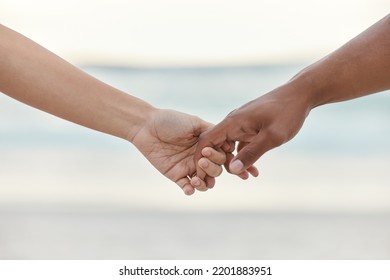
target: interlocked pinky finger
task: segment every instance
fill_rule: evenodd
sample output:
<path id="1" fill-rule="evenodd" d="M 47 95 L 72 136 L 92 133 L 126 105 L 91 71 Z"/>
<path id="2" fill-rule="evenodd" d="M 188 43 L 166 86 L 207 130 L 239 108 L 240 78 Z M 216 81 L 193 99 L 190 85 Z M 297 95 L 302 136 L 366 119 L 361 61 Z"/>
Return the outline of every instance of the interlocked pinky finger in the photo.
<path id="1" fill-rule="evenodd" d="M 176 183 L 183 191 L 186 195 L 192 195 L 195 191 L 195 190 L 192 186 L 190 182 L 189 178 L 185 177 L 176 181 Z"/>

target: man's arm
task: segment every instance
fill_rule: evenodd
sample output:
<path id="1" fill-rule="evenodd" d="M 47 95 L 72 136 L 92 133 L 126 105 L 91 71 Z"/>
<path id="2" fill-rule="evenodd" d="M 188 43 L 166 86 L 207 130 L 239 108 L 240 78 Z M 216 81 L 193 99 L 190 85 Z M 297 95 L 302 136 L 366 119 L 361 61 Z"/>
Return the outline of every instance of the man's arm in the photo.
<path id="1" fill-rule="evenodd" d="M 252 164 L 267 151 L 280 145 L 292 139 L 298 132 L 302 126 L 306 117 L 313 108 L 325 104 L 347 100 L 385 90 L 390 88 L 390 14 L 334 52 L 317 62 L 304 69 L 284 85 L 244 105 L 231 113 L 220 123 L 202 135 L 195 156 L 195 162 L 201 158 L 201 150 L 205 147 L 219 147 L 226 141 L 239 141 L 238 153 L 228 164 L 228 168 L 232 173 L 237 174 Z M 203 172 L 198 168 L 198 172 L 202 179 Z"/>

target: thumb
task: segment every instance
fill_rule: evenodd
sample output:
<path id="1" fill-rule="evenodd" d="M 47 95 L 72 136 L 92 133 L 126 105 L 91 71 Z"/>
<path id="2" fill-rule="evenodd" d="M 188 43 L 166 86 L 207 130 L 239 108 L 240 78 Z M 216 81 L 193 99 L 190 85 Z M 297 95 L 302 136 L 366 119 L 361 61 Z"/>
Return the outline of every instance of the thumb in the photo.
<path id="1" fill-rule="evenodd" d="M 229 167 L 230 172 L 237 175 L 247 169 L 251 166 L 265 153 L 277 145 L 273 145 L 272 141 L 266 137 L 264 133 L 260 133 L 249 143 L 244 146 L 230 162 Z"/>

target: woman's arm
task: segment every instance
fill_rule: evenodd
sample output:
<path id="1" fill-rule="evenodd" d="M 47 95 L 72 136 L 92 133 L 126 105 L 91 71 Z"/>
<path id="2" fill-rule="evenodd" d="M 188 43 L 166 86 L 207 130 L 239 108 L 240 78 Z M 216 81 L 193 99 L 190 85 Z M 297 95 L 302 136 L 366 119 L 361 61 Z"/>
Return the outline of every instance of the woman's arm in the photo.
<path id="1" fill-rule="evenodd" d="M 89 128 L 125 139 L 133 143 L 160 172 L 179 185 L 186 194 L 192 194 L 195 190 L 189 181 L 196 170 L 193 159 L 193 155 L 197 145 L 198 136 L 212 125 L 197 117 L 174 111 L 158 109 L 135 97 L 131 96 L 96 79 L 80 70 L 29 39 L 18 33 L 0 25 L 0 91 L 24 103 L 62 118 Z M 211 169 L 205 169 L 211 177 L 207 177 L 195 187 L 203 192 L 215 184 L 214 177 L 220 174 L 221 167 L 214 164 Z M 226 159 L 224 153 L 220 153 L 213 159 L 217 165 L 222 165 Z"/>
<path id="2" fill-rule="evenodd" d="M 25 37 L 3 26 L 0 26 L 0 91 L 24 103 L 62 118 L 89 128 L 130 140 L 135 136 L 146 120 L 147 115 L 156 109 L 143 101 L 120 91 L 92 77 Z"/>

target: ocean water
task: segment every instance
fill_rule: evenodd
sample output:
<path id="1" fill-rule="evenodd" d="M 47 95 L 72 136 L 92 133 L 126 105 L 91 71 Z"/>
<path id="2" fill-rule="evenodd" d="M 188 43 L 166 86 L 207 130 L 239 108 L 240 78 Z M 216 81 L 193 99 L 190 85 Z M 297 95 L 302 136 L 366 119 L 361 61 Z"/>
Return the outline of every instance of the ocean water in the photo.
<path id="1" fill-rule="evenodd" d="M 390 258 L 390 108 L 390 92 L 383 92 L 352 101 L 328 105 L 313 110 L 299 134 L 290 142 L 264 155 L 257 164 L 262 175 L 258 178 L 242 181 L 227 174 L 221 176 L 213 190 L 186 198 L 177 186 L 155 171 L 136 149 L 124 141 L 74 125 L 19 103 L 0 94 L 0 258 L 102 258 L 142 258 L 146 259 L 161 258 L 325 258 L 330 259 L 345 258 L 360 259 Z M 196 115 L 215 123 L 223 119 L 230 111 L 285 82 L 305 65 L 270 65 L 264 66 L 208 68 L 167 68 L 147 69 L 87 66 L 82 68 L 92 75 L 118 88 L 141 98 L 160 108 L 170 108 Z"/>

